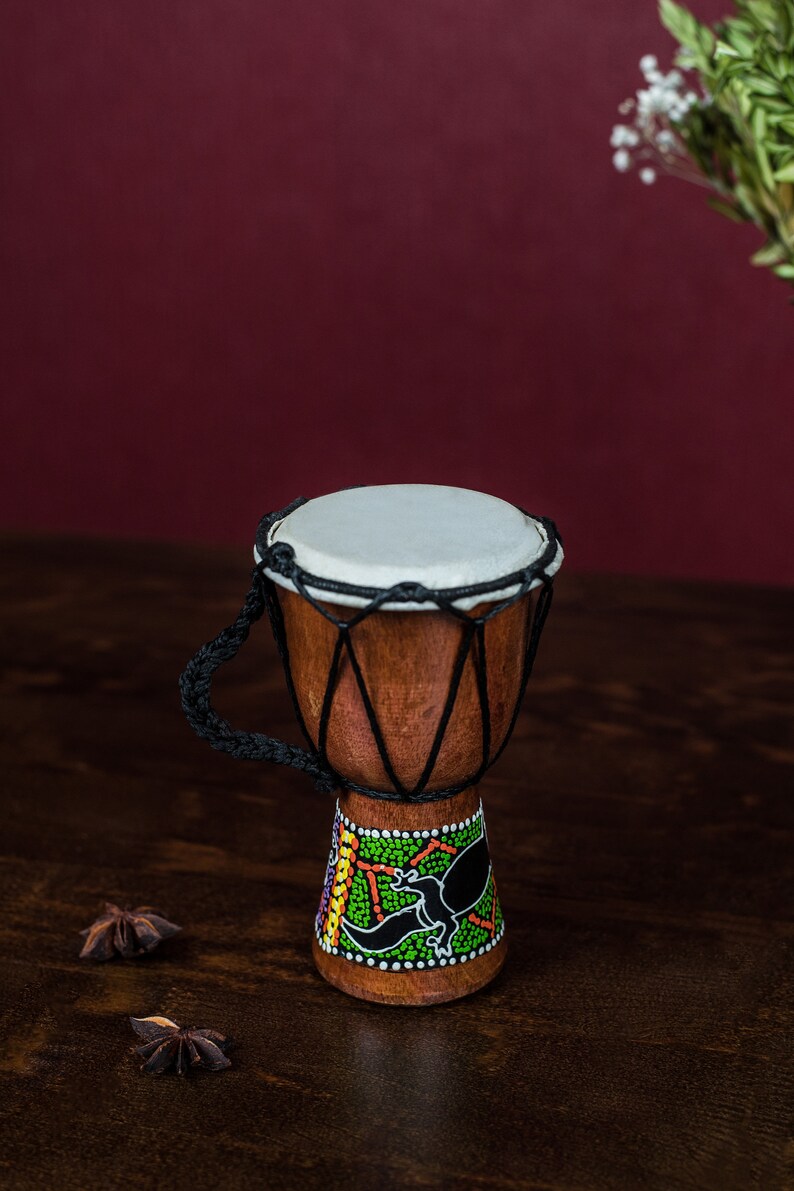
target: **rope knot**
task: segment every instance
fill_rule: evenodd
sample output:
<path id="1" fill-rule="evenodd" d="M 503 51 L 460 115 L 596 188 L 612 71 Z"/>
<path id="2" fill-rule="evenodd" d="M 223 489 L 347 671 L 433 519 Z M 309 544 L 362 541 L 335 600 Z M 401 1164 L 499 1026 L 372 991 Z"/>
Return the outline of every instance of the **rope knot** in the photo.
<path id="1" fill-rule="evenodd" d="M 276 542 L 271 545 L 262 557 L 262 562 L 265 567 L 285 577 L 289 577 L 295 573 L 295 553 L 293 547 L 287 542 Z"/>
<path id="2" fill-rule="evenodd" d="M 402 582 L 391 589 L 388 596 L 400 602 L 424 602 L 428 599 L 429 595 L 428 589 L 421 584 L 416 582 Z"/>

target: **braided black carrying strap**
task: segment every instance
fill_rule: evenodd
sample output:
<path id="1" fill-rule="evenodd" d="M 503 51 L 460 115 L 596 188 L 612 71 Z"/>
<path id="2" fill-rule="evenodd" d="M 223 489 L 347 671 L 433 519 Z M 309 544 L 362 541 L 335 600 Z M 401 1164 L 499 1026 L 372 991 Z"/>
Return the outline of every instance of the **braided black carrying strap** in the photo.
<path id="1" fill-rule="evenodd" d="M 301 497 L 284 509 L 261 518 L 256 538 L 259 561 L 252 574 L 252 586 L 235 621 L 195 654 L 180 677 L 181 704 L 191 728 L 215 748 L 240 759 L 269 761 L 290 766 L 311 775 L 320 791 L 330 792 L 340 785 L 378 799 L 408 802 L 428 802 L 450 797 L 475 784 L 503 752 L 516 722 L 552 597 L 552 576 L 546 572 L 556 558 L 561 541 L 552 520 L 533 516 L 547 536 L 547 545 L 539 557 L 523 569 L 493 581 L 445 589 L 429 589 L 417 583 L 403 582 L 388 589 L 370 588 L 327 579 L 303 571 L 296 562 L 293 548 L 286 542 L 268 543 L 273 526 L 307 501 Z M 385 604 L 433 604 L 465 623 L 444 706 L 432 746 L 418 783 L 408 790 L 395 773 L 354 646 L 352 629 Z M 236 730 L 213 709 L 209 696 L 212 676 L 220 665 L 234 657 L 267 608 L 297 718 L 311 749 L 307 750 L 259 733 Z M 338 630 L 322 706 L 316 748 L 308 733 L 293 682 L 288 645 L 276 583 L 265 571 L 281 575 Z M 526 649 L 518 696 L 508 729 L 497 751 L 492 756 L 484 625 L 541 583 Z M 358 785 L 334 771 L 327 759 L 326 740 L 335 690 L 344 651 L 348 657 L 384 769 L 395 789 L 381 790 Z M 460 784 L 438 790 L 427 789 L 454 707 L 463 671 L 470 653 L 475 667 L 482 725 L 482 761 L 479 769 Z M 353 596 L 366 604 L 344 620 L 337 617 L 311 593 L 315 591 Z M 491 604 L 486 612 L 472 617 L 456 606 L 456 601 L 469 597 L 486 597 L 516 587 L 514 594 Z"/>

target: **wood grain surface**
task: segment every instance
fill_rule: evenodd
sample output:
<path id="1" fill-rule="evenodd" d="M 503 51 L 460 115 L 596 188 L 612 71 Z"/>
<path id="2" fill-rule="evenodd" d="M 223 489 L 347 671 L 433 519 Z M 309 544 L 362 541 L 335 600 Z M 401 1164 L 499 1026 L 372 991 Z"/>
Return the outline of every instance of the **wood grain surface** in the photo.
<path id="1" fill-rule="evenodd" d="M 362 1003 L 331 988 L 315 971 L 309 942 L 329 845 L 333 805 L 293 771 L 232 761 L 196 740 L 181 717 L 175 680 L 188 656 L 234 616 L 247 588 L 247 554 L 190 547 L 12 538 L 3 542 L 3 723 L 0 1109 L 0 1185 L 10 1188 L 459 1188 L 561 1191 L 783 1191 L 794 1186 L 792 888 L 791 594 L 783 591 L 562 575 L 526 703 L 510 747 L 481 786 L 509 939 L 506 967 L 486 989 L 459 1002 L 417 1009 Z M 182 1024 L 215 1027 L 238 1040 L 230 1072 L 183 1078 L 142 1076 L 132 1055 L 131 1015 L 163 1014 Z M 217 684 L 216 703 L 233 723 L 298 739 L 269 629 L 263 625 Z M 100 965 L 79 961 L 80 935 L 108 899 L 125 905 L 156 904 L 185 929 L 148 958 Z"/>

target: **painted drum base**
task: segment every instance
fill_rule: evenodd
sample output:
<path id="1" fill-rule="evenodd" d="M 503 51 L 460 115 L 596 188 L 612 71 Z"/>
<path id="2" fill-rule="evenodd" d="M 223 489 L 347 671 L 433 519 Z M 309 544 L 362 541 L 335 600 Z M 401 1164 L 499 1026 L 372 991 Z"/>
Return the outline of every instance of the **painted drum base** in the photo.
<path id="1" fill-rule="evenodd" d="M 342 792 L 338 804 L 324 889 L 316 921 L 313 952 L 319 972 L 331 983 L 351 995 L 374 1001 L 398 1004 L 425 1004 L 459 998 L 482 987 L 496 975 L 505 959 L 504 924 L 493 875 L 481 805 L 473 787 L 450 799 L 419 805 L 374 800 L 355 793 Z"/>
<path id="2" fill-rule="evenodd" d="M 498 974 L 506 958 L 507 948 L 504 938 L 488 953 L 464 966 L 432 970 L 385 973 L 376 968 L 358 967 L 351 973 L 349 961 L 342 957 L 327 953 L 320 946 L 315 936 L 312 940 L 312 952 L 318 972 L 332 985 L 351 996 L 378 1003 L 408 1006 L 418 1006 L 451 1001 L 471 994 L 486 986 Z"/>

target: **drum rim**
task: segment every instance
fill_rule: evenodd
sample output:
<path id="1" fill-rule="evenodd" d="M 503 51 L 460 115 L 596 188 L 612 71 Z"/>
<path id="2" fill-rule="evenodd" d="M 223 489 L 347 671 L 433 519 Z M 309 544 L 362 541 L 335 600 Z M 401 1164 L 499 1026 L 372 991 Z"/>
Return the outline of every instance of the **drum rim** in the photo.
<path id="1" fill-rule="evenodd" d="M 431 588 L 407 578 L 389 587 L 365 585 L 330 579 L 305 570 L 296 560 L 294 547 L 290 543 L 271 540 L 273 533 L 289 515 L 312 499 L 299 497 L 284 509 L 265 514 L 258 525 L 254 555 L 257 569 L 281 587 L 302 595 L 313 603 L 318 598 L 352 608 L 370 607 L 375 601 L 381 611 L 427 611 L 428 604 L 456 612 L 466 612 L 481 602 L 507 605 L 534 589 L 549 582 L 560 568 L 564 555 L 561 538 L 554 522 L 549 518 L 529 513 L 517 504 L 511 505 L 532 522 L 545 546 L 523 567 L 494 579 L 471 584 L 441 588 Z"/>

